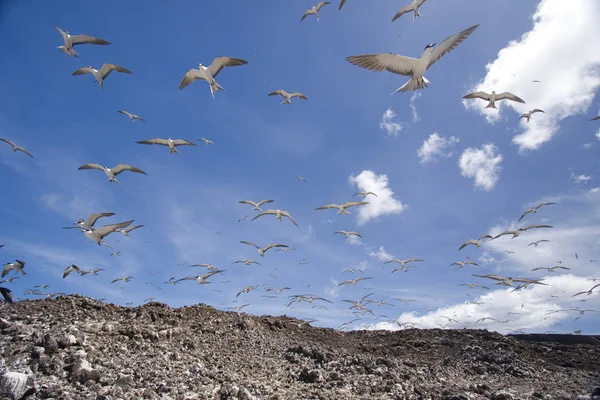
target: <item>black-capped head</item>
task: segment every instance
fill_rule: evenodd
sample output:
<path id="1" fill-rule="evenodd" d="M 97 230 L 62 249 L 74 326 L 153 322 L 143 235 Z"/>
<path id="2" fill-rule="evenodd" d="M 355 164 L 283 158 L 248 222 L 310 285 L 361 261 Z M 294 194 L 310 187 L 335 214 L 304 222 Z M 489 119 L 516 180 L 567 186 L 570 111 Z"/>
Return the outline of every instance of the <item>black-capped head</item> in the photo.
<path id="1" fill-rule="evenodd" d="M 432 43 L 434 44 L 428 44 L 425 48 L 426 51 L 427 49 L 435 47 L 436 43 Z"/>

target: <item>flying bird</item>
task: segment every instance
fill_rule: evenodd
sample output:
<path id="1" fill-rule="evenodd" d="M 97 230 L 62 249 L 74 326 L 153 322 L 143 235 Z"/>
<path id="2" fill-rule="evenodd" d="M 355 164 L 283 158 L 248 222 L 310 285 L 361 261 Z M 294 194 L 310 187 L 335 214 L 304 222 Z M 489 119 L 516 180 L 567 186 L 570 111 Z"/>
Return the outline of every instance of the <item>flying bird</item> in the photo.
<path id="1" fill-rule="evenodd" d="M 105 245 L 106 247 L 113 248 L 103 241 L 105 237 L 112 233 L 128 226 L 134 221 L 132 220 L 123 222 L 109 225 L 107 225 L 97 229 L 91 230 L 83 228 L 78 227 L 76 228 L 84 232 L 85 236 L 94 241 L 99 245 Z"/>
<path id="2" fill-rule="evenodd" d="M 82 274 L 82 270 L 76 265 L 72 265 L 66 268 L 65 269 L 63 273 L 63 279 L 65 279 L 71 272 L 75 271 L 81 275 Z"/>
<path id="3" fill-rule="evenodd" d="M 119 113 L 123 114 L 128 116 L 132 122 L 135 122 L 136 119 L 141 121 L 145 122 L 145 120 L 139 116 L 135 114 L 132 114 L 124 110 L 118 110 Z"/>
<path id="4" fill-rule="evenodd" d="M 395 259 L 394 259 L 384 262 L 383 265 L 391 263 L 396 263 L 400 264 L 401 267 L 405 267 L 407 264 L 415 262 L 422 262 L 425 260 L 414 258 L 411 258 L 403 260 Z"/>
<path id="5" fill-rule="evenodd" d="M 301 23 L 307 16 L 311 15 L 315 15 L 317 22 L 319 21 L 319 15 L 318 13 L 322 7 L 331 3 L 332 2 L 326 1 L 321 1 L 315 6 L 311 6 L 313 7 L 307 10 L 306 10 L 301 19 Z M 340 8 L 341 10 L 341 6 L 340 4 Z"/>
<path id="6" fill-rule="evenodd" d="M 420 58 L 413 58 L 391 53 L 385 54 L 377 54 L 350 56 L 346 58 L 347 61 L 357 66 L 374 71 L 380 72 L 384 70 L 397 74 L 412 77 L 409 81 L 392 93 L 413 91 L 427 87 L 431 82 L 424 77 L 425 71 L 438 61 L 446 54 L 450 52 L 460 45 L 480 24 L 477 24 L 444 40 L 439 46 L 434 49 L 435 43 L 426 46 L 423 53 Z"/>
<path id="7" fill-rule="evenodd" d="M 7 303 L 13 303 L 13 299 L 11 294 L 11 290 L 7 288 L 1 287 L 0 288 L 0 293 L 4 299 Z"/>
<path id="8" fill-rule="evenodd" d="M 21 151 L 22 152 L 28 155 L 32 158 L 34 157 L 27 151 L 27 150 L 22 147 L 18 146 L 13 142 L 7 139 L 1 138 L 0 137 L 0 141 L 2 141 L 12 146 L 13 148 L 13 152 Z"/>
<path id="9" fill-rule="evenodd" d="M 248 216 L 249 215 L 244 215 L 243 217 L 239 218 L 237 222 L 245 221 Z"/>
<path id="10" fill-rule="evenodd" d="M 101 90 L 103 90 L 103 81 L 107 78 L 109 74 L 113 71 L 129 74 L 133 74 L 131 71 L 123 67 L 113 64 L 103 64 L 99 70 L 94 69 L 92 66 L 85 66 L 75 71 L 72 75 L 75 76 L 83 75 L 91 73 L 95 78 Z"/>
<path id="11" fill-rule="evenodd" d="M 525 117 L 528 124 L 533 114 L 537 112 L 545 113 L 543 110 L 539 109 L 535 109 L 528 112 L 529 113 L 524 113 L 520 116 L 519 120 Z"/>
<path id="12" fill-rule="evenodd" d="M 118 281 L 123 281 L 127 283 L 134 278 L 131 276 L 124 276 L 126 277 L 122 277 L 114 279 L 111 283 L 114 283 Z"/>
<path id="13" fill-rule="evenodd" d="M 342 286 L 346 286 L 355 285 L 362 280 L 373 279 L 372 277 L 360 277 L 358 278 L 346 280 L 337 285 L 338 287 Z"/>
<path id="14" fill-rule="evenodd" d="M 274 202 L 274 200 L 262 200 L 257 203 L 250 200 L 241 200 L 243 201 L 239 201 L 239 203 L 244 204 L 248 204 L 253 206 L 253 210 L 262 211 L 262 210 L 260 207 L 261 205 Z"/>
<path id="15" fill-rule="evenodd" d="M 107 217 L 114 216 L 116 213 L 106 212 L 101 213 L 95 213 L 90 215 L 86 221 L 80 218 L 78 220 L 74 225 L 77 225 L 77 227 L 73 226 L 68 227 L 64 227 L 61 229 L 73 229 L 78 227 L 91 230 L 94 230 L 94 225 L 97 221 L 99 219 L 103 217 Z"/>
<path id="16" fill-rule="evenodd" d="M 240 243 L 246 244 L 254 247 L 257 248 L 258 254 L 262 257 L 264 257 L 264 254 L 270 249 L 276 247 L 281 247 L 285 248 L 290 246 L 288 246 L 283 244 L 277 244 L 273 243 L 261 248 L 254 243 L 253 242 L 245 241 L 240 241 Z"/>
<path id="17" fill-rule="evenodd" d="M 412 0 L 410 4 L 400 9 L 393 18 L 392 21 L 393 22 L 399 18 L 403 15 L 412 11 L 413 13 L 413 22 L 414 22 L 416 18 L 421 16 L 421 15 L 419 11 L 419 7 L 427 0 Z"/>
<path id="18" fill-rule="evenodd" d="M 68 31 L 64 31 L 57 26 L 53 26 L 61 35 L 65 44 L 57 47 L 66 54 L 74 57 L 79 58 L 79 56 L 72 47 L 80 44 L 109 45 L 112 43 L 92 36 L 86 35 L 71 35 Z"/>
<path id="19" fill-rule="evenodd" d="M 206 144 L 204 145 L 210 145 L 214 144 L 214 142 L 208 139 L 204 138 L 200 138 L 199 140 L 198 138 L 198 141 L 202 141 Z"/>
<path id="20" fill-rule="evenodd" d="M 287 217 L 295 226 L 299 227 L 299 226 L 292 217 L 288 211 L 284 211 L 277 209 L 270 209 L 263 211 L 257 215 L 252 219 L 252 221 L 264 215 L 275 215 L 277 219 L 281 222 L 283 222 L 282 216 L 283 217 Z"/>
<path id="21" fill-rule="evenodd" d="M 593 286 L 593 287 L 586 291 L 579 292 L 573 295 L 572 297 L 574 297 L 583 294 L 587 294 L 588 296 L 592 294 L 594 289 L 598 287 L 600 287 L 600 284 L 597 284 Z"/>
<path id="22" fill-rule="evenodd" d="M 174 281 L 174 282 L 178 282 L 188 280 L 195 280 L 199 284 L 207 284 L 212 283 L 206 280 L 216 274 L 221 273 L 227 271 L 225 270 L 217 270 L 215 271 L 210 271 L 207 273 L 203 275 L 199 276 L 190 276 L 179 279 Z"/>
<path id="23" fill-rule="evenodd" d="M 191 83 L 196 80 L 204 80 L 208 82 L 213 99 L 217 90 L 225 90 L 221 85 L 217 83 L 215 79 L 221 70 L 226 67 L 240 66 L 248 63 L 248 61 L 241 59 L 222 56 L 214 59 L 210 66 L 206 67 L 202 64 L 199 64 L 199 69 L 190 69 L 188 71 L 180 82 L 179 89 L 182 89 Z"/>
<path id="24" fill-rule="evenodd" d="M 250 266 L 248 265 L 255 264 L 259 265 L 261 264 L 253 260 L 249 260 L 245 259 L 244 260 L 240 260 L 233 262 L 234 264 L 237 263 L 245 263 L 243 264 Z"/>
<path id="25" fill-rule="evenodd" d="M 492 236 L 488 234 L 483 234 L 478 240 L 472 239 L 470 239 L 465 242 L 460 246 L 458 250 L 460 250 L 464 248 L 469 245 L 475 245 L 477 249 L 478 248 L 482 245 L 483 241 L 483 239 L 488 238 L 492 239 Z"/>
<path id="26" fill-rule="evenodd" d="M 299 181 L 306 182 L 305 178 L 301 177 L 302 176 L 297 176 L 297 178 Z"/>
<path id="27" fill-rule="evenodd" d="M 354 231 L 349 231 L 342 230 L 332 233 L 335 234 L 339 234 L 345 236 L 346 239 L 348 239 L 350 235 L 352 235 L 362 238 L 362 236 L 356 232 Z"/>
<path id="28" fill-rule="evenodd" d="M 105 166 L 102 166 L 96 163 L 89 163 L 79 167 L 78 170 L 97 169 L 103 171 L 108 177 L 110 182 L 116 182 L 117 184 L 121 184 L 116 178 L 117 175 L 125 171 L 129 171 L 142 174 L 147 175 L 147 173 L 137 168 L 127 164 L 118 164 L 112 169 Z"/>
<path id="29" fill-rule="evenodd" d="M 291 104 L 291 100 L 293 97 L 297 97 L 301 99 L 308 100 L 308 98 L 303 94 L 299 92 L 297 92 L 289 93 L 282 89 L 279 89 L 268 94 L 268 96 L 280 95 L 284 97 L 284 101 L 280 104 Z"/>
<path id="30" fill-rule="evenodd" d="M 479 284 L 465 283 L 458 286 L 467 286 L 472 289 L 476 288 L 477 287 L 482 287 L 480 288 L 491 290 L 491 289 L 483 285 Z"/>
<path id="31" fill-rule="evenodd" d="M 491 240 L 494 240 L 504 235 L 512 234 L 513 235 L 512 239 L 516 238 L 517 237 L 524 232 L 531 229 L 548 228 L 553 228 L 553 226 L 547 225 L 531 225 L 526 227 L 517 229 L 518 230 L 507 230 L 492 238 Z"/>
<path id="32" fill-rule="evenodd" d="M 238 297 L 242 294 L 248 293 L 253 290 L 254 290 L 260 286 L 261 285 L 256 285 L 252 286 L 248 286 L 242 289 L 237 293 L 236 297 Z"/>
<path id="33" fill-rule="evenodd" d="M 470 265 L 479 266 L 478 264 L 470 260 L 467 260 L 463 261 L 459 261 L 453 262 L 450 266 L 454 265 L 458 265 L 460 267 L 458 268 L 462 268 L 466 265 Z"/>
<path id="34" fill-rule="evenodd" d="M 525 211 L 521 216 L 518 221 L 519 222 L 529 213 L 536 213 L 538 209 L 544 206 L 546 206 L 555 204 L 557 203 L 552 202 L 549 202 L 545 203 L 541 203 Z"/>
<path id="35" fill-rule="evenodd" d="M 169 137 L 168 139 L 155 138 L 147 140 L 136 141 L 136 143 L 141 144 L 145 144 L 150 145 L 154 144 L 161 145 L 169 147 L 169 153 L 180 153 L 176 148 L 176 146 L 186 145 L 191 146 L 197 146 L 196 144 L 183 139 L 176 139 L 174 140 Z"/>
<path id="36" fill-rule="evenodd" d="M 532 245 L 534 245 L 534 247 L 537 247 L 540 243 L 545 242 L 550 242 L 549 240 L 541 239 L 543 240 L 539 240 L 534 242 L 529 243 L 526 247 L 528 247 Z"/>
<path id="37" fill-rule="evenodd" d="M 145 226 L 143 225 L 138 225 L 136 226 L 130 226 L 126 228 L 122 228 L 117 230 L 119 232 L 129 237 L 130 236 L 129 233 L 134 230 Z"/>
<path id="38" fill-rule="evenodd" d="M 354 194 L 353 197 L 357 195 L 361 195 L 364 200 L 368 195 L 374 195 L 372 196 L 378 197 L 377 194 L 374 193 L 370 191 L 362 191 Z"/>
<path id="39" fill-rule="evenodd" d="M 562 266 L 554 266 L 552 267 L 539 267 L 532 269 L 532 271 L 541 270 L 545 270 L 549 272 L 555 272 L 556 269 L 559 269 L 570 270 L 570 268 Z"/>
<path id="40" fill-rule="evenodd" d="M 525 101 L 513 94 L 508 92 L 505 92 L 498 94 L 493 90 L 491 94 L 481 91 L 477 92 L 471 93 L 464 96 L 463 95 L 463 99 L 472 99 L 477 98 L 489 101 L 488 105 L 484 108 L 492 108 L 497 109 L 495 102 L 505 99 L 525 104 Z"/>
<path id="41" fill-rule="evenodd" d="M 23 269 L 25 266 L 25 262 L 24 262 L 17 259 L 12 263 L 8 263 L 4 265 L 1 276 L 3 278 L 12 270 L 19 273 L 24 276 L 28 274 L 23 271 Z"/>
<path id="42" fill-rule="evenodd" d="M 353 201 L 342 204 L 330 204 L 319 207 L 314 210 L 334 209 L 338 209 L 339 210 L 337 214 L 345 214 L 350 215 L 350 213 L 345 209 L 347 208 L 355 206 L 359 206 L 369 204 L 369 202 L 363 202 L 365 201 L 359 202 L 358 202 Z"/>

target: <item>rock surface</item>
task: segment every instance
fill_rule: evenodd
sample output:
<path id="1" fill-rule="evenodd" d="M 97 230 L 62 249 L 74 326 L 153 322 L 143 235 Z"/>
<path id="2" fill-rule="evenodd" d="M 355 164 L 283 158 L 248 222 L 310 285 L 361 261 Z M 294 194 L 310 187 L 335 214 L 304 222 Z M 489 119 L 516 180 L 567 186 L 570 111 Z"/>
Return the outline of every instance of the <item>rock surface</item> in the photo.
<path id="1" fill-rule="evenodd" d="M 289 317 L 255 317 L 239 313 L 219 311 L 204 305 L 173 309 L 163 304 L 149 303 L 137 308 L 127 308 L 102 303 L 80 296 L 69 296 L 51 300 L 24 301 L 0 307 L 0 399 L 108 400 L 127 399 L 218 400 L 383 399 L 482 400 L 555 399 L 600 398 L 600 364 L 597 346 L 525 342 L 482 330 L 424 330 L 339 332 L 331 329 L 314 328 Z"/>

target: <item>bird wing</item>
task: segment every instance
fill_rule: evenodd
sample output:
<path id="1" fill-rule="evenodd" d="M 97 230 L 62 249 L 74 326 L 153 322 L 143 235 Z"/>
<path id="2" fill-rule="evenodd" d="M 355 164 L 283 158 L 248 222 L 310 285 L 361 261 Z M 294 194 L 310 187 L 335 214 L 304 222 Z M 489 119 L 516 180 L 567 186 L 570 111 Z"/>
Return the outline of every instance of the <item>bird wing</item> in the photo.
<path id="1" fill-rule="evenodd" d="M 342 205 L 344 208 L 348 208 L 348 207 L 364 205 L 369 204 L 369 202 L 358 202 L 350 201 L 352 202 L 348 202 Z"/>
<path id="2" fill-rule="evenodd" d="M 107 77 L 112 71 L 122 72 L 123 73 L 131 74 L 133 73 L 129 70 L 123 67 L 113 64 L 103 64 L 100 70 L 99 71 L 103 79 Z"/>
<path id="3" fill-rule="evenodd" d="M 104 171 L 104 168 L 100 165 L 96 163 L 88 163 L 90 164 L 86 164 L 79 167 L 78 170 L 93 169 L 97 169 L 103 171 Z"/>
<path id="4" fill-rule="evenodd" d="M 256 206 L 260 207 L 263 204 L 270 203 L 274 202 L 274 200 L 261 200 Z"/>
<path id="5" fill-rule="evenodd" d="M 146 175 L 148 174 L 142 170 L 127 164 L 123 164 L 121 163 L 119 164 L 113 168 L 111 170 L 115 176 L 119 174 L 124 171 L 129 171 L 139 173 Z"/>
<path id="6" fill-rule="evenodd" d="M 341 0 L 339 7 L 338 11 L 339 9 L 340 11 L 345 4 L 347 0 Z"/>
<path id="7" fill-rule="evenodd" d="M 0 292 L 5 300 L 9 303 L 13 303 L 12 295 L 11 294 L 11 290 L 10 290 L 6 288 L 0 287 Z"/>
<path id="8" fill-rule="evenodd" d="M 153 139 L 138 141 L 136 141 L 136 143 L 141 144 L 157 144 L 161 145 L 168 146 L 168 140 L 159 138 L 153 138 Z"/>
<path id="9" fill-rule="evenodd" d="M 280 212 L 282 216 L 286 216 L 295 226 L 299 227 L 299 226 L 293 218 L 287 211 Z"/>
<path id="10" fill-rule="evenodd" d="M 314 11 L 312 9 L 308 9 L 303 15 L 301 19 L 301 23 L 308 15 L 314 14 Z"/>
<path id="11" fill-rule="evenodd" d="M 549 205 L 553 205 L 557 203 L 554 202 L 550 202 L 546 203 L 541 203 L 534 207 L 537 209 L 541 208 L 541 207 Z"/>
<path id="12" fill-rule="evenodd" d="M 128 233 L 134 230 L 145 226 L 143 225 L 139 225 L 137 226 L 131 226 L 126 229 L 125 229 Z"/>
<path id="13" fill-rule="evenodd" d="M 17 147 L 17 151 L 18 150 L 28 155 L 32 158 L 34 158 L 27 150 L 21 147 Z"/>
<path id="14" fill-rule="evenodd" d="M 94 231 L 102 238 L 115 231 L 119 229 L 124 228 L 130 225 L 134 220 L 131 220 L 123 222 L 109 225 L 106 225 Z"/>
<path id="15" fill-rule="evenodd" d="M 524 216 L 533 211 L 529 210 L 526 210 L 521 216 L 518 221 L 519 223 L 524 217 Z"/>
<path id="16" fill-rule="evenodd" d="M 438 46 L 432 51 L 431 55 L 427 69 L 437 62 L 441 57 L 458 47 L 480 24 L 477 24 L 456 34 L 451 36 L 446 39 Z"/>
<path id="17" fill-rule="evenodd" d="M 336 208 L 336 209 L 340 207 L 338 204 L 330 204 L 326 205 L 316 208 L 316 210 L 328 209 L 332 208 Z"/>
<path id="18" fill-rule="evenodd" d="M 248 61 L 242 59 L 236 58 L 226 57 L 218 57 L 214 59 L 213 63 L 208 67 L 208 70 L 214 79 L 224 67 L 240 66 L 248 63 Z"/>
<path id="19" fill-rule="evenodd" d="M 279 89 L 277 90 L 272 92 L 267 95 L 269 96 L 280 95 L 284 97 L 287 97 L 288 93 L 284 90 L 283 89 Z"/>
<path id="20" fill-rule="evenodd" d="M 478 243 L 479 242 L 473 239 L 469 239 L 460 246 L 458 250 L 460 250 L 469 245 L 470 244 L 477 245 Z"/>
<path id="21" fill-rule="evenodd" d="M 499 281 L 502 281 L 506 279 L 505 277 L 497 275 L 485 274 L 482 275 L 478 274 L 471 274 L 474 276 L 478 277 L 491 279 Z"/>
<path id="22" fill-rule="evenodd" d="M 126 115 L 129 117 L 132 117 L 132 114 L 126 111 L 122 110 L 118 110 L 119 113 Z"/>
<path id="23" fill-rule="evenodd" d="M 505 231 L 494 237 L 493 239 L 496 239 L 504 235 L 513 234 L 517 231 L 512 230 L 508 230 L 506 231 Z"/>
<path id="24" fill-rule="evenodd" d="M 242 204 L 247 204 L 257 207 L 258 205 L 254 202 L 250 200 L 243 200 L 238 202 Z"/>
<path id="25" fill-rule="evenodd" d="M 392 53 L 385 54 L 374 54 L 350 56 L 346 58 L 347 61 L 357 66 L 373 71 L 380 72 L 386 70 L 393 73 L 406 76 L 412 75 L 414 66 L 417 60 L 417 59 Z"/>
<path id="26" fill-rule="evenodd" d="M 533 269 L 532 270 L 532 271 L 541 270 L 546 270 L 549 268 L 541 267 L 537 267 Z"/>
<path id="27" fill-rule="evenodd" d="M 332 2 L 326 1 L 323 1 L 319 2 L 316 6 L 316 10 L 319 11 L 322 7 L 331 3 Z"/>
<path id="28" fill-rule="evenodd" d="M 175 139 L 177 140 L 173 140 L 173 142 L 174 146 L 185 145 L 193 146 L 197 146 L 197 144 L 193 143 L 183 139 Z"/>
<path id="29" fill-rule="evenodd" d="M 496 95 L 496 100 L 499 100 L 506 99 L 521 103 L 525 103 L 526 102 L 517 96 L 509 92 L 504 92 Z"/>
<path id="30" fill-rule="evenodd" d="M 600 118 L 600 116 L 596 116 L 598 117 L 595 117 L 589 120 L 590 121 L 599 120 Z"/>
<path id="31" fill-rule="evenodd" d="M 289 247 L 289 246 L 282 244 L 276 244 L 272 243 L 270 244 L 269 244 L 263 248 L 263 252 L 265 252 L 270 249 L 274 247 L 281 247 L 285 248 Z"/>
<path id="32" fill-rule="evenodd" d="M 403 15 L 413 10 L 413 5 L 411 4 L 401 8 L 395 15 L 392 20 L 392 23 Z"/>
<path id="33" fill-rule="evenodd" d="M 250 245 L 256 248 L 258 248 L 260 247 L 255 244 L 255 243 L 247 241 L 241 241 L 239 242 L 245 244 Z"/>
<path id="34" fill-rule="evenodd" d="M 203 279 L 207 279 L 212 276 L 218 273 L 222 272 L 224 271 L 211 271 L 202 276 Z"/>
<path id="35" fill-rule="evenodd" d="M 290 94 L 291 97 L 296 97 L 306 100 L 308 100 L 308 98 L 300 92 L 295 92 Z"/>
<path id="36" fill-rule="evenodd" d="M 479 92 L 474 92 L 463 96 L 463 99 L 470 99 L 477 98 L 490 101 L 491 95 L 487 93 L 482 91 L 477 91 Z"/>
<path id="37" fill-rule="evenodd" d="M 71 35 L 70 37 L 72 45 L 83 44 L 108 45 L 112 44 L 111 43 L 111 42 L 91 36 L 87 35 Z"/>
<path id="38" fill-rule="evenodd" d="M 11 141 L 7 139 L 0 138 L 0 141 L 2 141 L 10 145 L 14 148 L 16 148 L 17 147 L 14 142 Z"/>
<path id="39" fill-rule="evenodd" d="M 83 74 L 93 73 L 93 71 L 92 67 L 88 66 L 87 66 L 80 68 L 74 72 L 73 73 L 72 75 L 74 76 L 85 75 Z"/>
<path id="40" fill-rule="evenodd" d="M 205 80 L 205 79 L 200 70 L 196 69 L 189 69 L 182 79 L 179 85 L 179 89 L 182 89 L 187 86 L 191 83 L 196 80 Z"/>
<path id="41" fill-rule="evenodd" d="M 116 214 L 114 213 L 107 212 L 105 213 L 97 213 L 91 214 L 85 222 L 86 225 L 93 226 L 99 218 L 106 217 L 114 216 Z"/>
<path id="42" fill-rule="evenodd" d="M 546 228 L 553 228 L 553 226 L 547 225 L 532 225 L 522 228 L 523 231 L 529 230 L 529 229 Z"/>
<path id="43" fill-rule="evenodd" d="M 253 218 L 252 217 L 252 221 L 260 217 L 261 216 L 268 214 L 274 214 L 278 213 L 274 210 L 268 209 L 270 210 L 266 210 L 260 213 Z"/>
<path id="44" fill-rule="evenodd" d="M 533 109 L 535 110 L 531 110 L 531 112 L 532 114 L 538 112 L 545 113 L 543 110 L 539 109 Z"/>

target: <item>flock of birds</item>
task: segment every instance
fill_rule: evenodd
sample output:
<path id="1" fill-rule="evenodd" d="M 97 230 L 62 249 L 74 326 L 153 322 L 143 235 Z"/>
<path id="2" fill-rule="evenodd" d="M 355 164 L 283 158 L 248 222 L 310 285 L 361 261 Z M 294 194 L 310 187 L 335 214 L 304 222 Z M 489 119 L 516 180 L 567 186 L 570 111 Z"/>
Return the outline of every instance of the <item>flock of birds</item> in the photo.
<path id="1" fill-rule="evenodd" d="M 359 67 L 373 71 L 386 71 L 410 77 L 409 81 L 392 93 L 420 90 L 431 84 L 423 74 L 445 55 L 454 50 L 478 28 L 477 24 L 445 39 L 439 46 L 428 44 L 419 59 L 396 54 L 373 54 L 349 56 L 346 61 Z M 78 230 L 95 243 L 111 248 L 105 241 L 106 236 L 118 233 L 128 236 L 145 225 L 134 225 L 132 220 L 96 227 L 97 220 L 114 216 L 112 212 L 92 213 L 87 219 L 80 219 L 71 226 L 62 228 Z M 214 99 L 216 91 L 226 91 L 215 79 L 224 68 L 246 65 L 248 61 L 239 58 L 219 56 L 208 67 L 198 63 L 198 68 L 187 70 L 179 85 L 179 89 L 183 89 L 195 81 L 206 81 Z M 401 323 L 384 315 L 376 315 L 372 307 L 393 306 L 385 296 L 378 300 L 370 298 L 375 292 L 371 292 L 356 300 L 341 300 L 352 305 L 348 309 L 357 317 L 342 324 L 339 330 L 360 321 L 368 314 L 372 316 L 374 321 L 387 320 L 403 328 L 419 326 L 413 323 Z M 55 26 L 63 41 L 58 48 L 68 56 L 80 58 L 74 47 L 85 44 L 100 45 L 111 45 L 106 40 L 84 34 L 74 35 Z M 212 283 L 216 276 L 227 272 L 209 263 L 198 263 L 189 267 L 205 269 L 205 273 L 191 275 L 179 278 L 171 277 L 165 284 L 176 285 L 186 281 L 193 281 L 202 285 Z M 543 280 L 520 277 L 507 277 L 491 274 L 471 274 L 475 277 L 495 281 L 495 285 L 513 287 L 513 292 L 525 289 L 533 285 L 547 285 Z M 272 208 L 264 210 L 260 207 L 272 203 L 272 198 L 259 201 L 242 200 L 238 203 L 251 206 L 256 213 L 252 220 L 271 215 L 281 222 L 286 218 L 295 226 L 300 227 L 289 211 Z M 486 239 L 491 241 L 507 235 L 512 235 L 512 239 L 518 238 L 527 231 L 541 229 L 552 229 L 552 225 L 534 224 L 522 228 L 507 230 L 495 236 L 485 234 L 476 239 L 469 239 L 459 247 L 459 251 L 469 246 L 480 248 Z M 131 75 L 131 70 L 118 65 L 107 63 L 96 69 L 91 66 L 84 66 L 73 72 L 74 76 L 92 74 L 102 91 L 104 83 L 112 71 Z M 112 168 L 96 163 L 80 165 L 79 170 L 101 170 L 108 178 L 109 182 L 120 184 L 116 177 L 125 171 L 146 175 L 144 171 L 132 165 L 121 163 Z M 465 95 L 463 99 L 480 99 L 488 102 L 486 108 L 496 108 L 496 102 L 503 100 L 525 103 L 523 99 L 509 92 L 489 93 L 480 91 Z M 287 307 L 293 310 L 294 304 L 306 303 L 317 309 L 326 309 L 332 300 L 309 293 L 288 295 Z M 377 193 L 364 191 L 353 194 L 362 196 L 361 201 L 350 201 L 339 204 L 327 204 L 315 209 L 322 210 L 335 209 L 339 215 L 349 215 L 348 209 L 369 204 L 369 196 L 377 197 Z M 18 259 L 6 264 L 2 270 L 0 283 L 6 284 L 25 276 L 25 262 Z M 197 146 L 192 141 L 167 137 L 137 141 L 138 144 L 167 146 L 170 153 L 179 153 L 178 146 Z M 244 287 L 236 293 L 236 298 L 265 286 L 264 299 L 279 299 L 284 291 L 292 289 L 287 286 L 276 288 L 261 284 Z M 382 267 L 392 264 L 396 267 L 390 273 L 401 271 L 407 272 L 424 259 L 416 258 L 392 259 L 383 262 Z M 255 248 L 258 255 L 263 259 L 270 249 L 285 252 L 296 250 L 285 244 L 272 243 L 262 246 L 250 241 L 239 242 Z M 443 328 L 451 326 L 473 326 L 483 321 L 494 321 L 501 325 L 510 321 L 484 317 L 474 321 L 459 321 L 452 317 L 440 316 L 448 322 L 437 324 Z M 413 21 L 421 16 L 419 9 L 427 0 L 414 0 L 394 14 L 392 22 L 408 13 L 413 13 Z M 99 268 L 85 270 L 74 264 L 65 267 L 62 277 L 66 278 L 72 274 L 85 275 L 97 275 L 105 269 Z M 267 96 L 282 96 L 282 104 L 290 104 L 293 98 L 309 100 L 304 94 L 280 89 L 272 92 Z M 23 294 L 52 298 L 66 294 L 61 292 L 47 293 L 48 284 L 34 286 Z M 313 14 L 319 22 L 319 12 L 332 2 L 322 1 L 302 14 L 301 22 Z M 374 278 L 362 276 L 341 281 L 339 287 L 352 286 Z M 541 208 L 557 203 L 542 203 L 525 211 L 519 218 L 519 222 L 529 214 L 536 214 Z M 14 152 L 20 151 L 33 158 L 32 154 L 9 139 L 0 138 L 2 142 L 12 146 Z M 468 258 L 449 264 L 460 269 L 470 265 L 477 267 L 477 263 Z M 548 310 L 548 313 L 561 312 L 572 312 L 582 315 L 586 312 L 599 312 L 577 307 L 564 310 Z M 0 291 L 6 303 L 13 303 L 14 296 L 8 287 L 2 286 Z M 599 282 L 586 291 L 572 294 L 572 297 L 595 294 L 600 291 Z M 554 266 L 535 268 L 531 271 L 543 270 L 549 272 L 570 269 L 559 264 Z M 339 230 L 333 233 L 347 238 L 362 236 L 356 231 Z M 459 285 L 474 289 L 491 290 L 484 283 L 468 283 Z M 142 117 L 124 110 L 117 110 L 132 121 L 145 121 Z M 545 113 L 537 108 L 521 115 L 528 123 L 535 113 Z M 257 261 L 250 259 L 240 259 L 232 264 L 260 265 Z M 122 282 L 126 283 L 135 277 L 124 276 L 114 279 L 111 283 Z M 347 269 L 342 273 L 363 274 L 362 269 Z M 542 239 L 526 245 L 536 247 L 550 240 Z M 251 304 L 245 303 L 231 308 L 239 311 Z M 404 304 L 416 301 L 413 299 L 394 299 Z M 214 144 L 210 139 L 200 138 L 205 145 Z M 339 11 L 346 5 L 346 0 L 341 0 Z M 245 221 L 248 215 L 244 215 L 237 222 Z M 121 251 L 115 251 L 111 255 L 119 255 Z M 305 260 L 299 264 L 304 265 L 309 262 Z M 308 324 L 315 319 L 306 319 Z M 299 181 L 306 181 L 298 176 Z M 600 116 L 591 119 L 599 120 Z"/>

